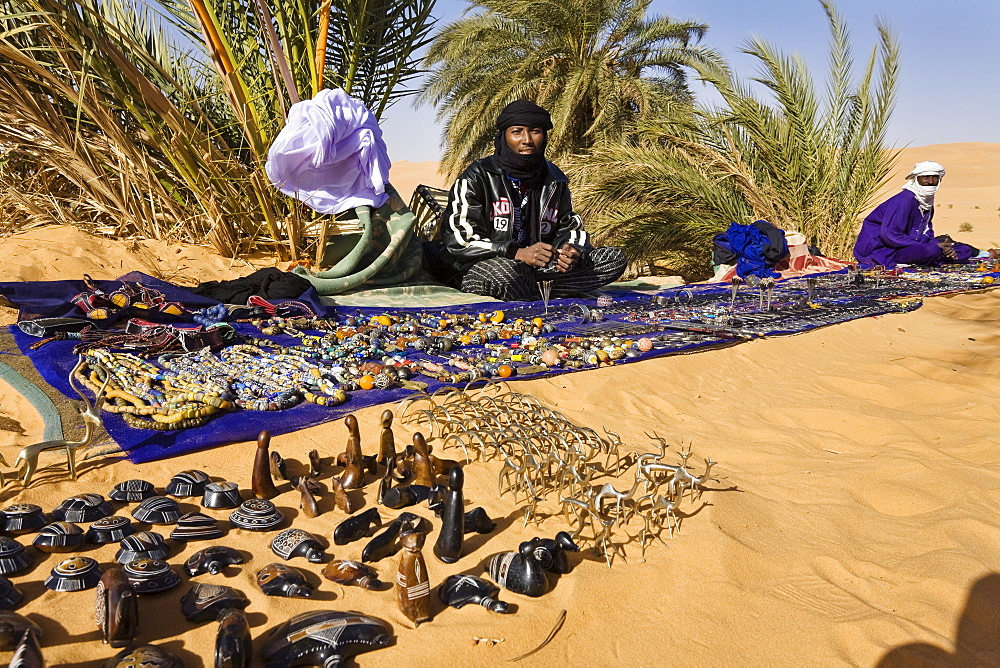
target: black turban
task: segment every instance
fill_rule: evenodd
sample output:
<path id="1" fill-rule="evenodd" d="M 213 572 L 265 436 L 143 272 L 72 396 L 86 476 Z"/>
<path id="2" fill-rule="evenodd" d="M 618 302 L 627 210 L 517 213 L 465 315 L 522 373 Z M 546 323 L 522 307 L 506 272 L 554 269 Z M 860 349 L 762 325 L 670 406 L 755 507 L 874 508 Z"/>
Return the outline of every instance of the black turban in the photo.
<path id="1" fill-rule="evenodd" d="M 535 103 L 525 100 L 517 100 L 507 105 L 500 113 L 496 123 L 498 132 L 502 132 L 510 127 L 519 125 L 531 128 L 541 128 L 546 131 L 552 130 L 553 126 L 549 112 Z"/>
<path id="2" fill-rule="evenodd" d="M 540 185 L 549 171 L 544 155 L 548 132 L 553 127 L 550 115 L 545 109 L 532 102 L 524 100 L 517 100 L 507 105 L 497 118 L 494 155 L 497 165 L 511 176 L 533 186 Z M 545 132 L 545 140 L 532 155 L 522 155 L 511 150 L 504 137 L 506 129 L 514 126 L 522 126 L 530 128 L 542 128 Z"/>

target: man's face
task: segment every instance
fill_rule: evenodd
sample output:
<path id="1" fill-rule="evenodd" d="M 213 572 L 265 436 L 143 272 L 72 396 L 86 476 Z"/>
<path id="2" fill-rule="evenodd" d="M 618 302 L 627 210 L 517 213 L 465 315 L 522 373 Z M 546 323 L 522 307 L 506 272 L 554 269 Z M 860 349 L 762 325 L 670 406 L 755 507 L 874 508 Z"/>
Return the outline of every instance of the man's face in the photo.
<path id="1" fill-rule="evenodd" d="M 918 185 L 923 186 L 935 186 L 939 185 L 940 181 L 940 176 L 936 175 L 922 175 L 917 177 L 917 181 Z"/>
<path id="2" fill-rule="evenodd" d="M 509 148 L 516 153 L 526 155 L 532 154 L 539 150 L 545 139 L 545 132 L 542 128 L 522 126 L 510 126 L 505 131 L 505 139 Z"/>

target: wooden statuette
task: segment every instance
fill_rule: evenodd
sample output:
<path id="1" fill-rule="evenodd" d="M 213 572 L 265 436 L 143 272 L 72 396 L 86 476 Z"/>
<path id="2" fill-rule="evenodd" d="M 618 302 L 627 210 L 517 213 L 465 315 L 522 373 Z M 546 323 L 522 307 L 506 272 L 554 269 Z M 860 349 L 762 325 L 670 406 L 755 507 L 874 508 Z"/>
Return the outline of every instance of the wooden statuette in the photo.
<path id="1" fill-rule="evenodd" d="M 445 495 L 444 506 L 442 514 L 442 525 L 433 548 L 434 555 L 441 561 L 448 564 L 455 563 L 462 555 L 464 536 L 464 507 L 463 494 L 464 472 L 461 466 L 456 466 L 450 470 L 448 488 Z"/>
<path id="2" fill-rule="evenodd" d="M 248 668 L 252 667 L 253 649 L 249 623 L 243 610 L 237 609 L 230 609 L 220 613 L 219 624 L 216 636 L 214 663 L 215 668 Z"/>
<path id="3" fill-rule="evenodd" d="M 356 509 L 355 503 L 338 478 L 331 478 L 330 485 L 333 489 L 335 504 L 339 509 L 348 514 L 353 513 Z"/>
<path id="4" fill-rule="evenodd" d="M 341 484 L 345 490 L 358 489 L 362 487 L 364 483 L 363 460 L 360 435 L 357 419 L 353 414 L 345 417 L 345 424 L 350 432 L 344 456 L 345 469 L 340 479 Z"/>
<path id="5" fill-rule="evenodd" d="M 393 419 L 393 412 L 387 409 L 382 413 L 381 420 L 381 424 L 382 428 L 380 438 L 380 447 L 377 459 L 378 463 L 390 468 L 395 464 L 394 460 L 396 455 L 394 437 L 393 432 L 391 428 Z"/>
<path id="6" fill-rule="evenodd" d="M 112 567 L 103 574 L 96 588 L 95 620 L 102 633 L 104 642 L 114 648 L 128 647 L 136 638 L 138 631 L 138 610 L 136 593 L 121 567 Z"/>
<path id="7" fill-rule="evenodd" d="M 257 447 L 252 474 L 252 490 L 255 497 L 259 499 L 271 499 L 278 495 L 278 490 L 274 484 L 271 475 L 271 459 L 269 453 L 270 433 L 266 430 L 260 432 L 257 441 Z"/>
<path id="8" fill-rule="evenodd" d="M 408 618 L 416 625 L 431 619 L 430 608 L 431 599 L 429 579 L 421 549 L 425 541 L 425 534 L 417 531 L 408 531 L 400 536 L 403 549 L 399 562 L 395 586 L 399 608 L 403 613 Z"/>
<path id="9" fill-rule="evenodd" d="M 315 478 L 320 476 L 322 472 L 322 468 L 321 459 L 318 450 L 313 449 L 308 452 L 309 466 L 310 466 L 309 473 L 309 477 Z"/>
<path id="10" fill-rule="evenodd" d="M 420 432 L 415 432 L 413 436 L 413 444 L 412 467 L 413 478 L 410 484 L 421 485 L 429 487 L 434 485 L 436 481 L 429 453 L 428 447 L 424 438 Z"/>

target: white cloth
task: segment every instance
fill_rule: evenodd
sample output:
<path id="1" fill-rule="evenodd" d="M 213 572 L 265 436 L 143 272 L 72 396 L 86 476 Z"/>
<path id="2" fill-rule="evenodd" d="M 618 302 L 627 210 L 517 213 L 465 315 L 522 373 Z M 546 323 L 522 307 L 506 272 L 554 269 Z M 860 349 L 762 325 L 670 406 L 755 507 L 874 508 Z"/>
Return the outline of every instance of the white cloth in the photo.
<path id="1" fill-rule="evenodd" d="M 313 99 L 300 101 L 291 107 L 286 124 L 271 145 L 265 169 L 270 181 L 282 192 L 303 202 L 316 211 L 325 214 L 337 214 L 355 207 L 367 205 L 377 208 L 388 199 L 385 189 L 391 165 L 377 120 L 361 101 L 350 97 L 342 89 L 323 89 Z"/>
<path id="2" fill-rule="evenodd" d="M 939 185 L 927 186 L 920 185 L 917 181 L 917 176 L 923 176 L 934 175 L 939 176 L 942 181 L 945 174 L 945 168 L 937 162 L 931 161 L 923 161 L 925 162 L 916 163 L 912 171 L 907 176 L 907 182 L 902 189 L 913 192 L 920 204 L 921 211 L 926 212 L 933 208 L 934 196 Z"/>

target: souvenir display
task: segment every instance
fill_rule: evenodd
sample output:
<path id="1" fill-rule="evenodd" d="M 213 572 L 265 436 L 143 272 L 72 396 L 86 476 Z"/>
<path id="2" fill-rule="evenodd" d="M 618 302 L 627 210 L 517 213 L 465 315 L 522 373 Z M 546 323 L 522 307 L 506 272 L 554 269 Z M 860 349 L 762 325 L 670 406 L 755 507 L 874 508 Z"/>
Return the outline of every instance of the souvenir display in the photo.
<path id="1" fill-rule="evenodd" d="M 493 612 L 504 614 L 511 612 L 507 603 L 497 599 L 499 592 L 498 586 L 484 579 L 475 576 L 455 574 L 448 577 L 438 589 L 438 594 L 442 602 L 451 607 L 460 608 L 468 604 L 480 605 Z"/>
<path id="2" fill-rule="evenodd" d="M 41 528 L 32 543 L 34 548 L 44 553 L 67 552 L 73 551 L 84 543 L 85 538 L 83 529 L 77 525 L 69 522 L 56 522 Z"/>
<path id="3" fill-rule="evenodd" d="M 314 491 L 318 485 L 304 476 L 296 478 L 294 485 L 295 489 L 300 493 L 300 507 L 306 516 L 312 518 L 319 516 L 320 512 L 317 501 L 314 494 Z"/>
<path id="4" fill-rule="evenodd" d="M 88 493 L 78 496 L 71 497 L 63 501 L 51 514 L 52 518 L 58 521 L 64 521 L 78 523 L 92 522 L 113 514 L 113 510 L 110 504 L 99 494 Z"/>
<path id="5" fill-rule="evenodd" d="M 114 648 L 128 647 L 138 636 L 138 607 L 136 593 L 121 567 L 112 567 L 103 574 L 96 588 L 95 620 L 102 633 L 104 643 Z"/>
<path id="6" fill-rule="evenodd" d="M 270 451 L 270 468 L 272 479 L 276 478 L 280 480 L 288 480 L 287 469 L 287 465 L 285 461 L 279 453 L 275 451 Z"/>
<path id="7" fill-rule="evenodd" d="M 176 526 L 169 535 L 170 539 L 186 542 L 217 539 L 223 536 L 223 530 L 219 528 L 215 519 L 199 512 L 190 512 L 181 516 L 177 521 Z"/>
<path id="8" fill-rule="evenodd" d="M 353 656 L 385 647 L 392 641 L 392 628 L 383 620 L 356 612 L 320 610 L 299 614 L 273 627 L 268 633 L 262 652 L 267 668 L 285 668 L 298 665 L 338 666 L 345 664 Z"/>
<path id="9" fill-rule="evenodd" d="M 277 562 L 266 565 L 257 572 L 256 581 L 259 587 L 265 595 L 272 596 L 297 597 L 310 598 L 314 589 L 307 581 L 301 571 L 291 566 Z"/>
<path id="10" fill-rule="evenodd" d="M 179 584 L 180 578 L 166 562 L 152 559 L 138 559 L 125 565 L 123 570 L 126 577 L 137 594 L 154 594 L 169 590 Z"/>
<path id="11" fill-rule="evenodd" d="M 138 479 L 131 479 L 118 484 L 108 495 L 109 499 L 120 502 L 137 502 L 156 495 L 155 487 L 150 482 Z"/>
<path id="12" fill-rule="evenodd" d="M 464 472 L 460 466 L 455 466 L 449 473 L 448 491 L 445 496 L 444 507 L 441 515 L 442 519 L 442 525 L 433 548 L 433 553 L 437 559 L 445 563 L 455 563 L 462 555 L 465 529 L 464 524 L 465 517 L 463 496 Z"/>
<path id="13" fill-rule="evenodd" d="M 345 586 L 358 586 L 367 590 L 381 591 L 386 588 L 385 583 L 378 580 L 376 570 L 360 562 L 347 560 L 333 560 L 323 570 L 323 576 L 332 581 Z"/>
<path id="14" fill-rule="evenodd" d="M 323 546 L 315 536 L 303 530 L 295 528 L 290 528 L 282 531 L 271 541 L 271 550 L 278 556 L 286 560 L 296 557 L 302 557 L 313 563 L 322 563 L 326 556 Z"/>
<path id="15" fill-rule="evenodd" d="M 345 545 L 349 543 L 372 535 L 374 529 L 381 526 L 382 521 L 376 506 L 343 521 L 333 531 L 333 541 L 335 545 Z"/>
<path id="16" fill-rule="evenodd" d="M 464 533 L 473 533 L 486 534 L 492 532 L 496 525 L 490 518 L 483 507 L 477 507 L 464 514 Z"/>
<path id="17" fill-rule="evenodd" d="M 42 628 L 32 620 L 17 613 L 9 611 L 0 611 L 0 651 L 9 651 L 14 650 L 22 637 L 26 633 L 30 633 L 40 638 L 43 634 Z"/>
<path id="18" fill-rule="evenodd" d="M 249 623 L 243 610 L 237 609 L 230 609 L 223 612 L 219 618 L 219 625 L 216 636 L 214 659 L 214 668 L 250 668 L 253 664 L 253 653 L 252 640 Z"/>
<path id="19" fill-rule="evenodd" d="M 184 568 L 191 577 L 204 573 L 217 574 L 221 572 L 225 566 L 245 563 L 244 559 L 240 552 L 232 548 L 225 546 L 216 545 L 201 550 L 193 554 L 186 560 Z"/>
<path id="20" fill-rule="evenodd" d="M 242 498 L 238 486 L 234 483 L 227 481 L 216 483 L 209 483 L 204 486 L 202 505 L 206 508 L 215 509 L 227 509 L 236 508 L 242 503 Z"/>
<path id="21" fill-rule="evenodd" d="M 269 448 L 271 434 L 265 430 L 258 435 L 256 451 L 252 471 L 252 490 L 255 497 L 259 499 L 270 499 L 276 497 L 279 492 L 271 478 Z"/>
<path id="22" fill-rule="evenodd" d="M 34 557 L 24 549 L 24 546 L 14 539 L 6 536 L 0 536 L 0 575 L 5 575 L 14 574 L 31 567 L 34 562 Z"/>
<path id="23" fill-rule="evenodd" d="M 362 553 L 362 562 L 374 562 L 395 554 L 399 549 L 398 538 L 404 530 L 415 531 L 422 531 L 425 527 L 426 520 L 410 512 L 403 512 L 381 532 L 373 537 L 366 545 Z"/>
<path id="24" fill-rule="evenodd" d="M 112 515 L 98 520 L 90 525 L 85 535 L 86 541 L 98 545 L 120 541 L 127 536 L 133 535 L 136 531 L 134 526 L 128 518 L 116 515 Z"/>
<path id="25" fill-rule="evenodd" d="M 160 534 L 149 531 L 142 531 L 126 537 L 120 541 L 120 547 L 115 556 L 116 561 L 122 564 L 126 564 L 139 559 L 165 560 L 171 551 Z"/>
<path id="26" fill-rule="evenodd" d="M 244 609 L 249 605 L 249 601 L 243 593 L 238 590 L 221 585 L 201 583 L 193 583 L 190 588 L 181 599 L 181 606 L 184 616 L 193 623 L 199 623 L 218 619 L 223 612 L 230 609 Z"/>
<path id="27" fill-rule="evenodd" d="M 391 410 L 387 409 L 382 412 L 381 419 L 380 447 L 377 459 L 378 463 L 386 467 L 387 470 L 394 466 L 394 459 L 396 455 L 394 436 L 392 429 L 393 413 Z"/>
<path id="28" fill-rule="evenodd" d="M 176 523 L 181 514 L 177 501 L 172 498 L 161 496 L 150 496 L 137 505 L 131 512 L 134 519 L 141 522 L 160 525 Z"/>
<path id="29" fill-rule="evenodd" d="M 29 632 L 25 632 L 22 636 L 8 665 L 8 668 L 45 668 L 45 662 L 39 645 L 38 638 L 34 633 Z"/>
<path id="30" fill-rule="evenodd" d="M 179 498 L 197 497 L 201 497 L 204 493 L 205 488 L 211 481 L 207 474 L 199 470 L 186 470 L 174 475 L 168 483 L 165 490 L 167 495 Z"/>
<path id="31" fill-rule="evenodd" d="M 431 619 L 431 604 L 429 579 L 421 549 L 425 541 L 425 534 L 418 531 L 408 531 L 399 536 L 402 549 L 399 561 L 395 586 L 398 605 L 403 614 L 416 625 Z"/>
<path id="32" fill-rule="evenodd" d="M 568 574 L 571 570 L 566 552 L 578 552 L 579 548 L 574 542 L 568 532 L 560 531 L 554 539 L 540 538 L 535 539 L 534 555 L 542 567 L 547 571 L 559 574 Z"/>
<path id="33" fill-rule="evenodd" d="M 335 504 L 339 509 L 348 514 L 352 514 L 356 509 L 356 502 L 344 488 L 339 478 L 333 478 L 329 481 L 333 492 Z"/>
<path id="34" fill-rule="evenodd" d="M 350 432 L 343 458 L 345 469 L 340 479 L 341 484 L 345 490 L 360 489 L 364 484 L 363 459 L 358 422 L 355 415 L 351 414 L 345 417 L 345 424 Z"/>
<path id="35" fill-rule="evenodd" d="M 0 576 L 0 610 L 10 610 L 18 606 L 23 599 L 23 594 L 13 584 L 10 580 L 5 577 Z"/>
<path id="36" fill-rule="evenodd" d="M 548 581 L 545 571 L 534 555 L 537 544 L 537 540 L 521 542 L 518 552 L 504 552 L 494 555 L 490 560 L 487 566 L 487 571 L 491 578 L 502 587 L 514 592 L 532 597 L 542 596 L 548 589 Z"/>
<path id="37" fill-rule="evenodd" d="M 78 591 L 95 587 L 104 573 L 96 560 L 88 557 L 75 556 L 63 560 L 52 569 L 50 575 L 44 580 L 44 586 L 51 590 L 65 592 Z"/>
<path id="38" fill-rule="evenodd" d="M 278 528 L 284 521 L 284 516 L 270 500 L 254 498 L 243 502 L 229 517 L 230 523 L 239 528 L 254 531 L 268 531 Z"/>
<path id="39" fill-rule="evenodd" d="M 102 668 L 184 668 L 183 662 L 176 656 L 156 645 L 146 644 L 131 649 L 126 648 L 104 663 Z"/>
<path id="40" fill-rule="evenodd" d="M 4 532 L 13 535 L 18 535 L 33 532 L 49 523 L 40 506 L 28 503 L 20 503 L 5 507 L 2 511 Z"/>
<path id="41" fill-rule="evenodd" d="M 411 483 L 415 485 L 420 485 L 429 487 L 436 484 L 436 479 L 430 459 L 429 450 L 423 435 L 419 432 L 415 432 L 413 436 L 412 472 L 413 476 Z"/>
<path id="42" fill-rule="evenodd" d="M 309 462 L 309 476 L 314 478 L 320 476 L 322 472 L 322 465 L 320 456 L 318 450 L 312 449 L 307 454 Z"/>

